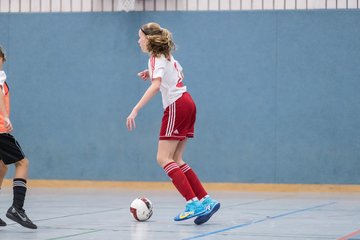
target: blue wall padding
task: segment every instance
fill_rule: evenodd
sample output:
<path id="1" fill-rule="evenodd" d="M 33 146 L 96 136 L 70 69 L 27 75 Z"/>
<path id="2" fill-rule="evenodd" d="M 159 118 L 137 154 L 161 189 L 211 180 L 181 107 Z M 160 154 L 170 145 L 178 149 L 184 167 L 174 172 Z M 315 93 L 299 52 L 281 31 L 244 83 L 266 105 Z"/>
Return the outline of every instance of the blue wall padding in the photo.
<path id="1" fill-rule="evenodd" d="M 141 52 L 137 43 L 139 26 L 153 20 L 172 31 L 178 49 L 174 54 L 184 67 L 185 83 L 197 104 L 198 110 L 195 138 L 189 141 L 185 159 L 204 181 L 209 182 L 356 184 L 360 184 L 360 11 L 342 11 L 271 11 L 215 12 L 144 12 L 122 13 L 16 14 L 0 14 L 0 42 L 7 49 L 8 61 L 5 66 L 12 95 L 12 117 L 14 132 L 31 162 L 30 177 L 34 179 L 79 179 L 129 181 L 168 181 L 168 178 L 156 162 L 158 134 L 163 110 L 159 95 L 142 110 L 137 119 L 137 129 L 130 133 L 125 126 L 126 117 L 149 85 L 136 77 L 137 72 L 147 67 L 147 56 Z"/>

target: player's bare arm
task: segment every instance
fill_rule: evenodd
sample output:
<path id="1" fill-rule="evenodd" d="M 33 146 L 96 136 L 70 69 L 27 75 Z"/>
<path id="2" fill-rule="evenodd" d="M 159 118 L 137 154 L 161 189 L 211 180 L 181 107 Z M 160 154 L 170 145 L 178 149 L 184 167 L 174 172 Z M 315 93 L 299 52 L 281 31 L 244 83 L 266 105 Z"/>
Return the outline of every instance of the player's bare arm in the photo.
<path id="1" fill-rule="evenodd" d="M 144 94 L 143 96 L 133 109 L 129 116 L 128 116 L 126 121 L 126 125 L 129 131 L 133 130 L 136 126 L 135 121 L 135 119 L 137 115 L 139 110 L 144 106 L 159 92 L 161 83 L 161 78 L 156 78 L 152 80 L 151 84 Z"/>

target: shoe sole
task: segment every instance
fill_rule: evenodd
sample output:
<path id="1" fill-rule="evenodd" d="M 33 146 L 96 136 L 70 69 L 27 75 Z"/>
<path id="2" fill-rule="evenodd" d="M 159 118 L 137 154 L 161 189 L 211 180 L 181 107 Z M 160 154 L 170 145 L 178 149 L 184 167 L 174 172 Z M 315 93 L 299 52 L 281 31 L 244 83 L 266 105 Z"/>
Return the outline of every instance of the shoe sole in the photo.
<path id="1" fill-rule="evenodd" d="M 220 207 L 220 203 L 217 203 L 214 207 L 210 212 L 200 216 L 195 219 L 194 222 L 196 225 L 200 225 L 207 222 L 212 216 L 212 215 L 218 211 Z"/>
<path id="2" fill-rule="evenodd" d="M 37 229 L 37 226 L 31 226 L 27 225 L 15 218 L 11 215 L 10 214 L 6 214 L 6 217 L 16 222 L 22 226 L 26 228 L 33 229 Z"/>

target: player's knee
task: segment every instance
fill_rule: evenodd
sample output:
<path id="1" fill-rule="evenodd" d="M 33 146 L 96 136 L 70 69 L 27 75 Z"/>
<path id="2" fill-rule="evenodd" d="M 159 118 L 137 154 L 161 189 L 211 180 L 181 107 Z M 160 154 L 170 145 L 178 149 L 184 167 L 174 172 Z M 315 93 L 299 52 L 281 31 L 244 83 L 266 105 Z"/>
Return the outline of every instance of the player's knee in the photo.
<path id="1" fill-rule="evenodd" d="M 179 166 L 181 166 L 185 164 L 185 163 L 182 158 L 181 158 L 174 160 L 177 164 Z"/>
<path id="2" fill-rule="evenodd" d="M 163 160 L 163 158 L 161 156 L 157 155 L 157 162 L 161 167 L 161 164 Z"/>
<path id="3" fill-rule="evenodd" d="M 162 167 L 164 167 L 167 163 L 168 162 L 170 161 L 166 158 L 162 156 L 158 155 L 157 156 L 157 163 Z"/>
<path id="4" fill-rule="evenodd" d="M 174 161 L 178 164 L 182 163 L 183 161 L 182 156 L 178 155 L 174 155 Z"/>

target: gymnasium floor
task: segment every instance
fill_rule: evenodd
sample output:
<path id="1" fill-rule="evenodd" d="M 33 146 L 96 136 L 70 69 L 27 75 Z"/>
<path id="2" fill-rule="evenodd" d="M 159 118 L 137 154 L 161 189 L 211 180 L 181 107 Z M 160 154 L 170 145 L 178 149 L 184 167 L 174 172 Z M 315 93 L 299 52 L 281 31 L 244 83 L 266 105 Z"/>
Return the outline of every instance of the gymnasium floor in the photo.
<path id="1" fill-rule="evenodd" d="M 5 213 L 12 198 L 11 187 L 4 187 L 0 192 L 0 217 L 7 222 L 8 226 L 0 228 L 0 240 L 34 239 L 39 240 L 56 240 L 60 239 L 79 240 L 129 240 L 210 239 L 252 240 L 329 239 L 360 239 L 360 193 L 319 193 L 273 192 L 269 193 L 229 191 L 212 191 L 212 196 L 220 201 L 222 205 L 218 213 L 206 224 L 199 226 L 193 224 L 192 220 L 181 222 L 173 222 L 173 218 L 183 207 L 184 203 L 175 191 L 169 190 L 148 190 L 104 189 L 34 188 L 29 190 L 25 207 L 27 214 L 38 226 L 37 230 L 26 229 L 6 218 Z M 129 213 L 129 206 L 132 200 L 139 196 L 145 196 L 151 199 L 154 205 L 154 214 L 148 222 L 136 222 Z"/>

